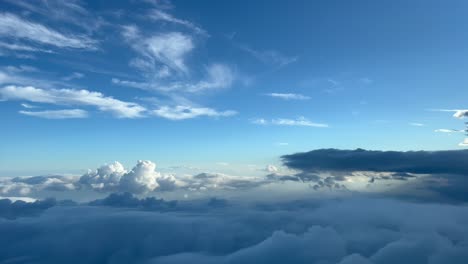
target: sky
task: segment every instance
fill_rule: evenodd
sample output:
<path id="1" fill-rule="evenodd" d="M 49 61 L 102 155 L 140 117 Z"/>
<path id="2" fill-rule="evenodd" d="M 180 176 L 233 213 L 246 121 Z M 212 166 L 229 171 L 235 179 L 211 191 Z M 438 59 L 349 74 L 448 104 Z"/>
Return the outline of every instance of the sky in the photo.
<path id="1" fill-rule="evenodd" d="M 144 264 L 213 263 L 273 263 L 362 264 L 463 264 L 468 257 L 468 128 L 468 88 L 468 29 L 468 1 L 405 0 L 229 1 L 128 0 L 124 1 L 0 0 L 0 263 L 140 263 Z"/>
<path id="2" fill-rule="evenodd" d="M 82 173 L 101 164 L 119 161 L 128 166 L 141 159 L 155 160 L 160 167 L 190 166 L 213 170 L 225 169 L 249 174 L 248 165 L 279 164 L 280 155 L 319 148 L 413 150 L 459 149 L 464 136 L 460 133 L 434 132 L 438 129 L 463 129 L 463 122 L 443 110 L 464 110 L 465 105 L 468 64 L 465 59 L 468 50 L 465 11 L 468 5 L 465 1 L 411 1 L 352 1 L 300 1 L 287 5 L 280 1 L 199 1 L 195 2 L 173 1 L 73 1 L 66 3 L 51 1 L 30 2 L 2 0 L 0 19 L 0 110 L 3 126 L 0 135 L 3 139 L 0 155 L 0 176 L 22 176 L 53 173 Z"/>

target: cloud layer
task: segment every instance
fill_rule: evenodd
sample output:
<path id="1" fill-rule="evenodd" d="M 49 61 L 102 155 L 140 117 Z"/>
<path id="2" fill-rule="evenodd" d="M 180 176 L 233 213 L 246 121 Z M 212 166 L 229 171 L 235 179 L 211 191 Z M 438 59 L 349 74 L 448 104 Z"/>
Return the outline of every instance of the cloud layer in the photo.
<path id="1" fill-rule="evenodd" d="M 345 200 L 300 200 L 284 202 L 275 201 L 250 204 L 224 203 L 216 200 L 172 203 L 157 199 L 137 199 L 129 195 L 112 195 L 104 199 L 93 202 L 89 205 L 76 205 L 42 206 L 42 215 L 31 214 L 27 217 L 23 214 L 15 220 L 0 219 L 0 262 L 74 263 L 173 263 L 283 263 L 286 258 L 289 263 L 367 263 L 380 264 L 393 263 L 429 264 L 464 263 L 468 255 L 468 229 L 465 224 L 468 220 L 467 207 L 430 204 L 418 204 L 378 199 L 353 198 Z M 30 207 L 41 207 L 32 203 Z"/>

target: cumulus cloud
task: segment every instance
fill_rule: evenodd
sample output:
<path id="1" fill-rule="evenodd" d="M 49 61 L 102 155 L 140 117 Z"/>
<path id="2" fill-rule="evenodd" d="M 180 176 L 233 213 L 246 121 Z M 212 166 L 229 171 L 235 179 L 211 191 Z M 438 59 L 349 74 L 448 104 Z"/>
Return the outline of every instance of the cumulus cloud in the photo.
<path id="1" fill-rule="evenodd" d="M 10 220 L 0 219 L 0 261 L 6 262 L 89 263 L 188 263 L 282 263 L 286 259 L 292 264 L 309 263 L 370 263 L 379 264 L 394 263 L 429 264 L 464 263 L 468 255 L 468 230 L 465 224 L 468 220 L 467 207 L 435 204 L 422 204 L 380 199 L 353 198 L 338 200 L 300 200 L 284 202 L 272 201 L 267 204 L 216 206 L 178 202 L 174 211 L 167 202 L 156 199 L 138 199 L 124 194 L 110 196 L 90 206 L 81 205 L 67 206 L 54 206 L 42 211 L 40 216 Z M 193 211 L 190 206 L 199 209 Z"/>
<path id="2" fill-rule="evenodd" d="M 81 109 L 64 109 L 62 110 L 56 110 L 34 111 L 19 111 L 20 114 L 37 117 L 48 119 L 63 119 L 80 118 L 84 118 L 88 117 L 88 112 Z"/>
<path id="3" fill-rule="evenodd" d="M 300 117 L 296 119 L 279 118 L 275 119 L 267 120 L 262 118 L 254 119 L 251 121 L 253 124 L 264 125 L 269 125 L 288 126 L 298 126 L 313 127 L 317 127 L 324 128 L 328 127 L 328 124 L 320 123 L 316 123 L 311 121 L 304 117 Z"/>
<path id="4" fill-rule="evenodd" d="M 108 97 L 99 92 L 85 90 L 65 89 L 43 89 L 30 86 L 24 86 L 8 85 L 0 89 L 0 98 L 3 100 L 15 100 L 26 101 L 35 103 L 39 103 L 59 105 L 77 105 L 97 107 L 100 111 L 109 112 L 120 118 L 134 118 L 141 117 L 143 113 L 146 109 L 138 104 L 119 100 L 112 97 Z M 62 114 L 72 115 L 77 113 L 83 115 L 84 112 L 73 110 L 68 110 L 68 112 L 62 112 Z M 48 115 L 53 115 L 54 113 L 48 110 Z M 30 111 L 29 115 L 34 115 L 34 113 Z M 40 115 L 37 111 L 35 115 Z M 42 114 L 47 116 L 47 112 Z M 55 113 L 57 116 L 61 113 Z"/>
<path id="5" fill-rule="evenodd" d="M 49 175 L 43 176 L 20 177 L 0 179 L 0 196 L 10 196 L 25 197 L 31 194 L 36 193 L 40 191 L 71 191 L 77 189 L 76 182 L 78 177 L 71 176 Z"/>
<path id="6" fill-rule="evenodd" d="M 238 113 L 232 110 L 222 111 L 218 111 L 214 109 L 205 107 L 201 107 L 183 106 L 179 105 L 174 107 L 167 106 L 163 106 L 158 109 L 152 111 L 152 113 L 157 116 L 172 120 L 181 120 L 194 118 L 202 116 L 215 117 L 226 117 L 236 115 L 234 114 Z"/>
<path id="7" fill-rule="evenodd" d="M 267 93 L 269 94 L 265 94 L 268 96 L 281 99 L 290 100 L 309 100 L 310 98 L 309 96 L 301 95 L 303 94 L 291 93 Z"/>
<path id="8" fill-rule="evenodd" d="M 9 13 L 2 13 L 0 16 L 0 37 L 10 39 L 18 39 L 30 41 L 45 45 L 54 46 L 60 48 L 89 49 L 96 49 L 97 42 L 83 35 L 64 34 L 40 24 L 29 21 Z"/>

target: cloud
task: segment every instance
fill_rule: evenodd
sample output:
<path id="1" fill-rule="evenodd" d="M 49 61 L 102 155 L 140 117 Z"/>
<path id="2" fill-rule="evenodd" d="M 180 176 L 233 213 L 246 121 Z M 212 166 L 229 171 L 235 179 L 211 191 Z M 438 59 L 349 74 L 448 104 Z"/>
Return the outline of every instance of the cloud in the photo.
<path id="1" fill-rule="evenodd" d="M 309 96 L 301 95 L 303 94 L 289 93 L 269 93 L 265 95 L 272 97 L 288 100 L 309 100 L 310 98 Z"/>
<path id="2" fill-rule="evenodd" d="M 468 139 L 464 139 L 464 141 L 460 143 L 459 142 L 459 146 L 466 147 L 468 147 Z"/>
<path id="3" fill-rule="evenodd" d="M 465 224 L 468 220 L 467 207 L 436 204 L 423 204 L 381 199 L 355 198 L 332 200 L 314 200 L 270 201 L 249 206 L 235 201 L 228 201 L 232 206 L 211 206 L 205 202 L 178 202 L 172 209 L 167 202 L 154 198 L 137 199 L 127 194 L 110 196 L 92 205 L 52 206 L 45 210 L 39 216 L 9 220 L 0 219 L 0 261 L 7 262 L 68 263 L 156 263 L 160 264 L 197 263 L 282 263 L 286 258 L 291 264 L 314 263 L 370 263 L 379 264 L 394 263 L 429 264 L 464 263 L 468 255 L 468 229 Z M 223 204 L 226 200 L 213 199 L 215 205 L 218 200 Z"/>
<path id="4" fill-rule="evenodd" d="M 135 103 L 127 102 L 105 96 L 99 92 L 85 90 L 63 89 L 48 89 L 48 90 L 37 88 L 30 86 L 20 86 L 10 85 L 0 88 L 0 98 L 3 100 L 14 100 L 27 101 L 35 103 L 41 103 L 59 105 L 73 105 L 92 106 L 97 107 L 100 111 L 109 112 L 119 118 L 133 118 L 142 117 L 143 112 L 147 109 Z M 41 115 L 40 112 L 34 112 L 38 115 Z M 83 112 L 78 112 L 78 114 L 83 114 Z M 50 110 L 49 114 L 53 115 Z M 70 111 L 67 115 L 71 115 Z M 43 113 L 43 115 L 47 115 L 47 113 Z M 77 113 L 75 110 L 75 116 Z"/>
<path id="5" fill-rule="evenodd" d="M 178 32 L 161 33 L 149 36 L 143 36 L 140 31 L 139 28 L 133 25 L 128 25 L 123 27 L 122 34 L 124 38 L 130 45 L 141 57 L 134 59 L 130 64 L 141 70 L 145 70 L 148 77 L 152 77 L 147 74 L 154 74 L 157 70 L 157 65 L 168 67 L 172 70 L 179 73 L 188 73 L 188 69 L 185 63 L 186 56 L 194 49 L 194 44 L 191 36 Z"/>
<path id="6" fill-rule="evenodd" d="M 271 173 L 275 173 L 279 171 L 279 170 L 276 166 L 269 164 L 265 169 L 265 171 Z"/>
<path id="7" fill-rule="evenodd" d="M 467 117 L 468 117 L 468 110 L 466 109 L 448 109 L 437 109 L 433 111 L 450 112 L 454 112 L 453 117 L 460 119 Z"/>
<path id="8" fill-rule="evenodd" d="M 327 149 L 320 149 L 307 152 L 281 156 L 285 165 L 293 169 L 309 171 L 363 171 L 386 172 L 403 172 L 421 174 L 468 174 L 468 167 L 464 161 L 468 158 L 468 151 L 462 150 L 434 151 L 409 151 L 405 152 L 399 151 L 373 151 L 361 149 L 351 150 Z"/>
<path id="9" fill-rule="evenodd" d="M 162 84 L 158 82 L 139 82 L 123 80 L 116 78 L 111 79 L 113 84 L 121 85 L 149 91 L 154 91 L 176 93 L 199 93 L 214 90 L 224 89 L 231 86 L 235 79 L 235 75 L 229 67 L 223 64 L 213 64 L 205 68 L 206 73 L 203 79 L 197 82 L 183 81 L 175 81 Z"/>
<path id="10" fill-rule="evenodd" d="M 19 111 L 20 114 L 37 117 L 48 119 L 67 119 L 84 118 L 88 117 L 88 112 L 80 109 L 65 109 L 63 110 L 56 110 L 34 111 L 22 111 L 24 110 Z"/>
<path id="11" fill-rule="evenodd" d="M 77 72 L 73 72 L 73 73 L 69 75 L 62 78 L 65 81 L 70 81 L 76 79 L 80 79 L 84 77 L 84 74 Z"/>
<path id="12" fill-rule="evenodd" d="M 43 0 L 32 3 L 26 0 L 4 0 L 7 2 L 22 8 L 23 13 L 30 15 L 35 14 L 45 17 L 48 20 L 57 21 L 61 24 L 66 23 L 82 28 L 89 32 L 92 32 L 98 29 L 106 23 L 98 14 L 93 14 L 88 11 L 82 1 L 78 0 L 63 1 L 59 0 Z"/>
<path id="13" fill-rule="evenodd" d="M 20 200 L 12 201 L 9 199 L 0 199 L 0 218 L 13 219 L 17 219 L 15 218 L 21 217 L 30 216 L 29 217 L 37 215 L 41 213 L 45 210 L 56 205 L 55 199 L 49 199 L 31 202 L 27 202 Z"/>
<path id="14" fill-rule="evenodd" d="M 425 126 L 425 124 L 412 122 L 413 123 L 409 123 L 409 125 L 419 127 Z"/>
<path id="15" fill-rule="evenodd" d="M 131 170 L 127 171 L 121 163 L 117 162 L 104 165 L 95 170 L 88 171 L 88 172 L 80 177 L 79 182 L 82 186 L 85 186 L 99 192 L 115 192 L 117 191 L 138 194 L 148 193 L 156 190 L 159 191 L 171 191 L 183 186 L 185 183 L 170 174 L 162 174 L 156 171 L 156 163 L 149 161 L 139 160 L 135 166 Z"/>
<path id="16" fill-rule="evenodd" d="M 240 48 L 248 53 L 260 61 L 265 64 L 268 64 L 280 67 L 282 67 L 295 62 L 298 60 L 298 57 L 287 56 L 277 51 L 273 50 L 266 50 L 262 51 L 253 49 L 245 45 L 240 45 Z"/>
<path id="17" fill-rule="evenodd" d="M 121 208 L 136 208 L 144 210 L 153 210 L 162 211 L 168 209 L 173 209 L 177 206 L 177 201 L 166 201 L 162 199 L 158 199 L 154 197 L 148 197 L 141 199 L 136 198 L 134 195 L 128 192 L 122 193 L 113 193 L 106 197 L 102 199 L 95 200 L 88 203 L 89 205 L 96 206 L 123 207 Z"/>
<path id="18" fill-rule="evenodd" d="M 220 112 L 215 110 L 211 108 L 201 107 L 183 106 L 179 105 L 174 107 L 167 106 L 163 106 L 158 109 L 152 111 L 153 114 L 160 117 L 172 120 L 181 120 L 194 118 L 203 116 L 214 117 L 226 117 L 235 115 L 237 112 L 230 110 Z"/>
<path id="19" fill-rule="evenodd" d="M 86 49 L 91 50 L 96 49 L 97 42 L 83 35 L 63 34 L 40 24 L 25 20 L 15 15 L 8 13 L 2 13 L 0 16 L 0 37 L 11 39 L 20 39 L 60 48 Z M 5 44 L 4 47 L 8 47 Z"/>
<path id="20" fill-rule="evenodd" d="M 110 164 L 106 164 L 102 166 L 95 170 L 91 170 L 86 173 L 79 178 L 79 183 L 83 185 L 91 188 L 97 191 L 105 191 L 107 192 L 118 191 L 121 177 L 127 172 L 122 164 L 116 161 L 116 162 Z"/>
<path id="21" fill-rule="evenodd" d="M 324 128 L 328 127 L 328 124 L 319 123 L 315 123 L 310 121 L 304 117 L 300 117 L 296 119 L 288 119 L 282 118 L 272 119 L 271 121 L 261 118 L 257 119 L 253 119 L 251 122 L 254 124 L 263 125 L 269 125 L 290 126 L 296 126 L 317 127 Z"/>
<path id="22" fill-rule="evenodd" d="M 181 25 L 192 30 L 196 33 L 206 35 L 207 33 L 201 28 L 195 25 L 191 22 L 186 20 L 179 19 L 166 12 L 156 9 L 154 9 L 149 12 L 149 18 L 156 21 L 162 21 L 176 24 Z"/>
<path id="23" fill-rule="evenodd" d="M 0 196 L 10 196 L 23 197 L 43 191 L 72 191 L 78 188 L 76 185 L 77 177 L 70 176 L 50 175 L 44 176 L 20 177 L 0 179 Z"/>
<path id="24" fill-rule="evenodd" d="M 371 151 L 360 149 L 352 150 L 320 149 L 307 152 L 282 156 L 283 162 L 288 168 L 298 170 L 304 173 L 328 174 L 332 176 L 334 181 L 345 181 L 346 185 L 352 184 L 353 179 L 365 178 L 371 184 L 375 184 L 376 180 L 391 180 L 401 182 L 395 185 L 380 185 L 377 195 L 389 196 L 401 199 L 458 203 L 465 203 L 468 199 L 468 179 L 467 175 L 468 167 L 465 161 L 468 157 L 468 150 L 428 151 Z"/>
<path id="25" fill-rule="evenodd" d="M 464 130 L 448 129 L 438 129 L 434 130 L 434 132 L 447 133 L 463 133 L 464 131 Z"/>
<path id="26" fill-rule="evenodd" d="M 21 44 L 4 42 L 0 41 L 0 48 L 1 48 L 14 51 L 31 52 L 36 52 L 53 53 L 53 51 L 49 49 L 43 49 L 31 46 L 25 44 Z"/>

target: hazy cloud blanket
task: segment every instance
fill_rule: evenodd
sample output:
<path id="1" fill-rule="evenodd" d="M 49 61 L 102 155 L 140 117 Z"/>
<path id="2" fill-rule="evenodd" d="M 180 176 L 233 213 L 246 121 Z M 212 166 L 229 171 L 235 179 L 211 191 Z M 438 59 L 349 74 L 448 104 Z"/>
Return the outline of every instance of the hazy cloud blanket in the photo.
<path id="1" fill-rule="evenodd" d="M 195 201 L 174 203 L 169 211 L 167 206 L 150 206 L 165 204 L 160 200 L 139 200 L 127 194 L 113 197 L 86 205 L 57 205 L 29 217 L 21 217 L 14 220 L 0 218 L 0 263 L 308 263 L 373 263 L 377 264 L 392 263 L 465 263 L 468 256 L 468 208 L 460 205 L 420 204 L 393 200 L 360 198 L 339 199 L 326 201 L 310 200 L 248 204 L 242 204 L 234 202 Z"/>

